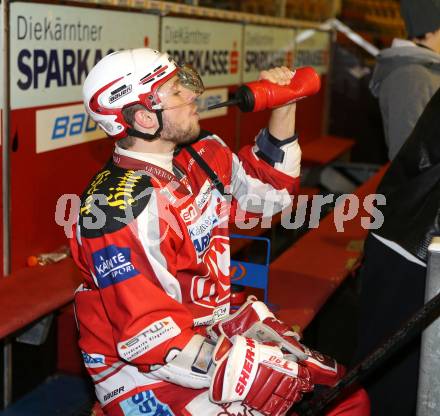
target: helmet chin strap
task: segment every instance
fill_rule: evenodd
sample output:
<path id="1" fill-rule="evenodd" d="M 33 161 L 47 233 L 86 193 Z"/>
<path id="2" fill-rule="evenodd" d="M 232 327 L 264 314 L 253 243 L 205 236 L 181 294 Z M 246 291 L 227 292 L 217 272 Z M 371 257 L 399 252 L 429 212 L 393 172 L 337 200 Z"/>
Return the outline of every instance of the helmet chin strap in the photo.
<path id="1" fill-rule="evenodd" d="M 163 122 L 162 111 L 164 110 L 156 110 L 155 112 L 158 120 L 159 126 L 155 133 L 151 134 L 142 132 L 131 127 L 127 128 L 127 133 L 129 136 L 133 136 L 147 141 L 154 141 L 159 139 L 160 138 L 160 134 L 163 129 Z"/>

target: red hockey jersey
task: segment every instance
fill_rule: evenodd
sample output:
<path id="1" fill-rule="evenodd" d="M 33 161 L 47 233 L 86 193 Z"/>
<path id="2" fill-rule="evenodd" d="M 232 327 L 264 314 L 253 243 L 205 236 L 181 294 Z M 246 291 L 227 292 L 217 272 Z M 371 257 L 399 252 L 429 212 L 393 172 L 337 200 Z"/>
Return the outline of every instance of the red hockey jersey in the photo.
<path id="1" fill-rule="evenodd" d="M 230 291 L 229 268 L 230 260 L 228 226 L 231 216 L 247 211 L 254 215 L 276 213 L 291 203 L 291 195 L 297 192 L 300 180 L 275 169 L 255 156 L 251 146 L 244 147 L 237 157 L 216 135 L 209 135 L 191 145 L 217 175 L 228 193 L 223 196 L 206 173 L 184 147 L 173 159 L 173 173 L 144 161 L 123 156 L 115 152 L 112 159 L 92 180 L 83 195 L 79 218 L 71 241 L 72 253 L 84 276 L 84 282 L 75 294 L 75 307 L 85 365 L 95 384 L 97 396 L 103 405 L 122 400 L 131 394 L 165 384 L 148 377 L 148 372 L 156 366 L 165 364 L 168 356 L 183 348 L 197 331 L 228 314 Z"/>

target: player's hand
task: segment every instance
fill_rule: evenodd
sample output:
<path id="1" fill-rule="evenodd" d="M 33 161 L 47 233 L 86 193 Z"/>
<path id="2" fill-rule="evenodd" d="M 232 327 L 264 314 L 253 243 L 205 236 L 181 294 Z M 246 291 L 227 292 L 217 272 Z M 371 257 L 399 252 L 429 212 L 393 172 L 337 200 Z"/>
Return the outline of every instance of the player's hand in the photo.
<path id="1" fill-rule="evenodd" d="M 297 360 L 303 360 L 307 358 L 307 354 L 303 351 L 303 346 L 299 343 L 300 337 L 297 333 L 290 329 L 283 323 L 276 319 L 275 315 L 271 312 L 263 302 L 259 301 L 253 296 L 249 296 L 245 304 L 242 305 L 238 311 L 224 319 L 215 323 L 207 328 L 207 333 L 210 338 L 215 341 L 222 335 L 231 338 L 235 335 L 242 335 L 256 340 L 260 342 L 274 342 L 289 353 L 295 356 Z"/>
<path id="2" fill-rule="evenodd" d="M 282 351 L 278 348 L 261 344 L 250 338 L 235 336 L 230 340 L 224 336 L 221 336 L 214 351 L 213 361 L 216 365 L 213 376 L 210 389 L 210 399 L 217 403 L 226 403 L 234 401 L 242 401 L 247 405 L 267 416 L 280 416 L 285 414 L 293 404 L 301 400 L 303 394 L 313 390 L 309 370 L 304 365 L 284 359 Z"/>
<path id="3" fill-rule="evenodd" d="M 243 306 L 234 314 L 208 327 L 207 332 L 210 337 L 215 340 L 222 335 L 230 338 L 237 334 L 252 338 L 261 342 L 272 342 L 279 346 L 288 356 L 289 359 L 297 361 L 304 365 L 310 370 L 313 384 L 333 385 L 345 374 L 345 369 L 332 358 L 316 351 L 310 349 L 300 343 L 300 336 L 290 328 L 283 322 L 277 319 L 264 303 L 251 296 Z"/>
<path id="4" fill-rule="evenodd" d="M 267 80 L 273 83 L 280 85 L 289 85 L 295 73 L 285 66 L 281 66 L 267 70 L 261 71 L 259 75 L 259 80 Z"/>
<path id="5" fill-rule="evenodd" d="M 271 134 L 280 140 L 282 140 L 293 136 L 295 132 L 295 122 L 296 102 L 283 105 L 272 110 L 272 111 L 268 127 Z M 294 73 L 289 68 L 282 66 L 259 72 L 259 80 L 266 80 L 273 83 L 284 86 L 285 85 L 289 85 L 294 75 Z"/>

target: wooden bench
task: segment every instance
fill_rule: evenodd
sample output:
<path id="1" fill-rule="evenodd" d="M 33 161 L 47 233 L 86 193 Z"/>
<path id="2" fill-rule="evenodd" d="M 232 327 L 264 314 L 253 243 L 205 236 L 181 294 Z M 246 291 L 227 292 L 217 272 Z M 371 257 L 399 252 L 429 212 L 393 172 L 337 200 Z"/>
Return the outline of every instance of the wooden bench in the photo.
<path id="1" fill-rule="evenodd" d="M 385 165 L 354 193 L 361 200 L 359 212 L 355 218 L 344 223 L 344 232 L 339 233 L 336 229 L 332 212 L 322 219 L 318 228 L 309 231 L 270 265 L 269 301 L 280 308 L 276 312 L 278 317 L 290 325 L 298 325 L 301 331 L 306 327 L 331 295 L 356 266 L 362 255 L 363 243 L 369 231 L 361 227 L 360 217 L 370 216 L 362 207 L 362 202 L 366 195 L 374 193 L 387 168 Z"/>
<path id="2" fill-rule="evenodd" d="M 316 139 L 311 140 L 301 144 L 302 156 L 302 165 L 306 166 L 325 165 L 334 161 L 347 153 L 355 145 L 355 140 L 334 136 L 323 136 Z"/>
<path id="3" fill-rule="evenodd" d="M 12 275 L 0 279 L 0 339 L 5 337 L 30 324 L 36 320 L 60 308 L 73 300 L 74 292 L 81 282 L 81 276 L 79 271 L 72 259 L 68 258 L 58 263 L 45 266 L 22 269 Z"/>

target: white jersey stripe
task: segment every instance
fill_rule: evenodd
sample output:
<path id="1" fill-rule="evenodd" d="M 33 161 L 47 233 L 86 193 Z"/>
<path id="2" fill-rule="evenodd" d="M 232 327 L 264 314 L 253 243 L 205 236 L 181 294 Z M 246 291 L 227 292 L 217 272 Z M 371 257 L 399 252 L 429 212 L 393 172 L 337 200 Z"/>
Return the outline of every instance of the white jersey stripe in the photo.
<path id="1" fill-rule="evenodd" d="M 168 271 L 167 262 L 160 249 L 160 242 L 167 236 L 167 232 L 162 236 L 159 228 L 159 216 L 157 202 L 156 192 L 153 191 L 147 206 L 145 210 L 141 213 L 137 219 L 139 238 L 141 242 L 148 260 L 152 267 L 156 277 L 167 294 L 182 304 L 182 295 L 180 285 L 177 279 Z"/>
<path id="2" fill-rule="evenodd" d="M 250 212 L 259 214 L 264 213 L 265 216 L 272 216 L 286 208 L 291 204 L 291 197 L 286 189 L 279 190 L 268 184 L 264 183 L 260 180 L 252 177 L 246 173 L 241 162 L 237 156 L 233 154 L 231 185 L 232 195 L 236 198 L 241 209 Z"/>

